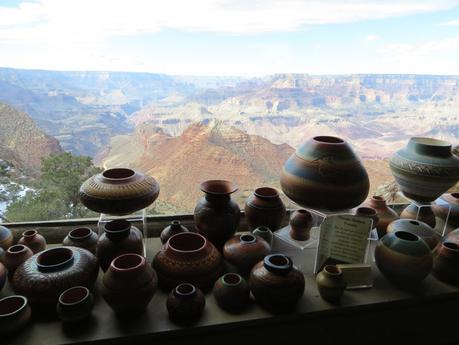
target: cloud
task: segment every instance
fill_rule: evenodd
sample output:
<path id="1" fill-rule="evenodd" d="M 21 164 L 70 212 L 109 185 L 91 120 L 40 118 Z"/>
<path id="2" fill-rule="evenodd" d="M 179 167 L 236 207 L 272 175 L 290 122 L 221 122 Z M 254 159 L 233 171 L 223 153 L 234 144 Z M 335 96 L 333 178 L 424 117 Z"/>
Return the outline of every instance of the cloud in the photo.
<path id="1" fill-rule="evenodd" d="M 364 36 L 363 40 L 367 42 L 371 42 L 376 40 L 380 37 L 378 36 L 373 34 L 369 34 L 365 36 Z"/>
<path id="2" fill-rule="evenodd" d="M 423 42 L 418 44 L 392 44 L 384 46 L 379 50 L 379 54 L 383 57 L 395 60 L 406 59 L 413 59 L 421 57 L 431 56 L 440 53 L 446 53 L 459 52 L 459 37 L 450 37 L 448 38 L 432 41 Z"/>
<path id="3" fill-rule="evenodd" d="M 455 19 L 457 20 L 453 20 L 446 22 L 445 22 L 440 25 L 449 26 L 459 26 L 459 19 Z"/>

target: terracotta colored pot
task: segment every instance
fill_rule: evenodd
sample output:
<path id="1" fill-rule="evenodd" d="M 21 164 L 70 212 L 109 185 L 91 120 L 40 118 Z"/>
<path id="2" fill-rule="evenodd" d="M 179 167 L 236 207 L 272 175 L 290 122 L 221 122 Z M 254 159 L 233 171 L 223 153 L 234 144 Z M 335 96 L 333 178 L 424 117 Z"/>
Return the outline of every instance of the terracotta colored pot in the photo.
<path id="1" fill-rule="evenodd" d="M 249 304 L 250 296 L 250 289 L 245 279 L 238 274 L 234 273 L 227 273 L 218 279 L 214 286 L 213 294 L 217 303 L 221 308 L 231 312 L 238 312 L 245 308 Z"/>
<path id="2" fill-rule="evenodd" d="M 5 266 L 0 262 L 0 291 L 2 290 L 5 284 L 7 277 L 7 270 Z"/>
<path id="3" fill-rule="evenodd" d="M 57 314 L 60 320 L 64 322 L 74 322 L 83 320 L 88 318 L 90 315 L 94 305 L 94 298 L 90 290 L 83 286 L 75 286 L 64 291 L 59 297 L 56 309 Z"/>
<path id="4" fill-rule="evenodd" d="M 44 237 L 40 234 L 39 234 L 37 230 L 27 230 L 22 233 L 22 237 L 19 239 L 18 244 L 21 244 L 26 246 L 30 248 L 34 254 L 35 254 L 46 249 L 46 241 Z"/>
<path id="5" fill-rule="evenodd" d="M 157 288 L 157 277 L 156 273 L 146 262 L 143 256 L 136 254 L 124 254 L 113 260 L 103 278 L 102 296 L 115 312 L 120 313 L 134 313 L 144 311 L 150 302 Z"/>
<path id="6" fill-rule="evenodd" d="M 404 219 L 400 219 L 393 222 L 388 226 L 387 231 L 388 233 L 400 230 L 412 233 L 420 237 L 427 243 L 431 250 L 433 250 L 439 245 L 440 241 L 440 236 L 427 224 L 417 220 Z"/>
<path id="7" fill-rule="evenodd" d="M 136 227 L 132 226 L 130 222 L 126 220 L 119 219 L 119 220 L 110 221 L 104 225 L 104 232 L 99 238 L 96 249 L 96 254 L 99 260 L 100 265 L 103 270 L 106 271 L 112 260 L 121 255 L 127 253 L 143 254 L 143 240 L 141 232 Z"/>
<path id="8" fill-rule="evenodd" d="M 8 276 L 12 277 L 17 268 L 33 255 L 33 253 L 29 247 L 22 245 L 14 245 L 9 247 L 6 252 L 3 258 L 3 262 L 8 271 Z"/>
<path id="9" fill-rule="evenodd" d="M 237 268 L 238 272 L 244 275 L 248 274 L 256 263 L 263 259 L 267 255 L 271 253 L 271 246 L 262 238 L 249 233 L 236 234 L 226 242 L 223 248 L 223 255 L 226 260 Z"/>
<path id="10" fill-rule="evenodd" d="M 160 235 L 160 239 L 163 245 L 164 244 L 165 244 L 169 238 L 178 233 L 186 232 L 190 232 L 189 231 L 186 227 L 182 225 L 180 221 L 176 220 L 173 220 L 170 225 L 163 229 Z"/>
<path id="11" fill-rule="evenodd" d="M 92 288 L 99 272 L 99 265 L 96 257 L 88 251 L 84 249 L 75 247 L 56 247 L 36 254 L 29 258 L 18 268 L 14 274 L 12 282 L 13 287 L 16 292 L 27 297 L 31 304 L 37 304 L 55 307 L 61 293 L 70 287 L 82 285 L 88 288 Z"/>
<path id="12" fill-rule="evenodd" d="M 273 231 L 279 229 L 282 221 L 286 213 L 286 209 L 284 204 L 280 198 L 277 190 L 270 187 L 262 187 L 256 189 L 252 195 L 246 200 L 245 209 L 245 216 L 249 230 L 253 230 L 261 226 L 267 227 Z"/>
<path id="13" fill-rule="evenodd" d="M 24 296 L 14 295 L 0 299 L 0 334 L 11 334 L 17 332 L 26 326 L 31 316 L 31 309 L 26 298 Z"/>
<path id="14" fill-rule="evenodd" d="M 0 247 L 6 250 L 11 246 L 13 245 L 13 236 L 11 230 L 3 226 L 0 226 Z"/>
<path id="15" fill-rule="evenodd" d="M 459 245 L 456 243 L 447 241 L 442 243 L 434 254 L 433 269 L 432 274 L 438 279 L 447 283 L 455 285 L 459 285 Z"/>
<path id="16" fill-rule="evenodd" d="M 105 169 L 105 171 L 91 177 L 82 184 L 79 191 L 79 196 L 81 201 L 88 209 L 105 214 L 118 215 L 122 215 L 129 214 L 142 209 L 150 205 L 155 201 L 159 194 L 160 188 L 156 180 L 152 177 L 144 174 L 140 172 L 124 168 Z"/>
<path id="17" fill-rule="evenodd" d="M 231 199 L 231 194 L 238 190 L 231 182 L 220 180 L 210 180 L 202 183 L 200 188 L 206 194 L 198 202 L 194 211 L 194 219 L 198 232 L 211 241 L 217 248 L 221 249 L 225 242 L 235 233 L 240 221 L 240 209 L 236 202 Z"/>
<path id="18" fill-rule="evenodd" d="M 426 242 L 420 237 L 410 232 L 398 230 L 393 232 L 388 232 L 379 242 L 375 249 L 375 259 L 377 267 L 386 278 L 395 284 L 406 287 L 416 286 L 420 284 L 427 276 L 431 272 L 433 263 L 433 257 L 430 249 Z"/>
<path id="19" fill-rule="evenodd" d="M 194 322 L 200 318 L 205 306 L 205 300 L 203 292 L 195 286 L 189 283 L 181 283 L 170 292 L 166 302 L 166 306 L 171 320 L 178 323 L 190 323 Z"/>
<path id="20" fill-rule="evenodd" d="M 182 282 L 188 282 L 206 291 L 212 288 L 214 283 L 223 272 L 222 257 L 214 245 L 203 236 L 199 234 L 191 232 L 186 232 L 173 235 L 155 257 L 153 261 L 153 266 L 158 274 L 159 284 L 162 289 L 169 291 Z"/>
<path id="21" fill-rule="evenodd" d="M 299 241 L 307 241 L 310 237 L 310 231 L 312 227 L 313 223 L 313 219 L 311 214 L 308 210 L 300 209 L 293 212 L 290 218 L 290 223 L 289 221 L 290 229 L 289 234 L 292 239 Z"/>
<path id="22" fill-rule="evenodd" d="M 362 206 L 363 207 L 359 207 L 356 209 L 354 214 L 357 216 L 368 218 L 372 219 L 373 223 L 372 225 L 372 229 L 376 228 L 379 221 L 379 218 L 377 214 L 376 210 L 370 207 Z"/>
<path id="23" fill-rule="evenodd" d="M 369 181 L 367 173 L 361 162 L 348 143 L 339 138 L 330 136 L 317 136 L 304 143 L 296 151 L 286 162 L 283 168 L 280 181 L 283 192 L 292 200 L 303 207 L 331 210 L 340 210 L 349 209 L 359 205 L 364 201 L 368 194 L 369 188 Z"/>
<path id="24" fill-rule="evenodd" d="M 448 204 L 451 208 L 448 220 L 448 226 L 450 230 L 452 230 L 459 227 L 459 193 L 452 193 L 450 194 L 445 194 L 440 197 L 441 200 L 437 201 L 433 207 L 434 212 L 440 219 L 446 220 L 448 213 L 449 209 Z M 446 202 L 446 205 L 443 203 L 440 201 Z"/>
<path id="25" fill-rule="evenodd" d="M 400 218 L 405 219 L 409 219 L 418 220 L 429 225 L 430 227 L 435 228 L 436 222 L 435 216 L 433 211 L 430 206 L 425 206 L 419 207 L 414 204 L 410 204 L 400 213 Z"/>
<path id="26" fill-rule="evenodd" d="M 267 256 L 261 261 L 255 265 L 250 274 L 249 283 L 252 292 L 258 304 L 264 308 L 276 313 L 285 312 L 294 308 L 303 295 L 305 286 L 305 280 L 302 272 L 293 267 L 291 259 L 282 254 L 272 254 Z"/>
<path id="27" fill-rule="evenodd" d="M 253 235 L 258 236 L 265 240 L 270 246 L 272 246 L 273 238 L 273 234 L 270 228 L 264 226 L 260 226 L 255 229 L 252 232 Z"/>
<path id="28" fill-rule="evenodd" d="M 80 227 L 70 231 L 64 239 L 62 243 L 63 246 L 72 246 L 86 249 L 87 250 L 96 255 L 96 249 L 98 240 L 98 236 L 94 231 L 87 227 Z"/>
<path id="29" fill-rule="evenodd" d="M 412 137 L 409 141 L 406 147 L 396 152 L 390 159 L 390 167 L 397 183 L 402 191 L 407 197 L 420 202 L 430 202 L 436 199 L 443 193 L 456 184 L 459 179 L 459 158 L 452 154 L 451 148 L 451 144 L 445 141 L 430 138 L 416 137 Z"/>
<path id="30" fill-rule="evenodd" d="M 342 272 L 341 269 L 334 265 L 326 265 L 322 271 L 318 273 L 316 277 L 316 281 L 319 293 L 323 299 L 331 303 L 339 303 L 347 285 Z"/>
<path id="31" fill-rule="evenodd" d="M 378 218 L 378 222 L 376 226 L 378 237 L 381 238 L 386 234 L 387 230 L 387 226 L 393 221 L 399 219 L 397 212 L 387 206 L 386 201 L 383 197 L 379 196 L 373 196 L 363 205 L 373 208 L 377 213 Z"/>

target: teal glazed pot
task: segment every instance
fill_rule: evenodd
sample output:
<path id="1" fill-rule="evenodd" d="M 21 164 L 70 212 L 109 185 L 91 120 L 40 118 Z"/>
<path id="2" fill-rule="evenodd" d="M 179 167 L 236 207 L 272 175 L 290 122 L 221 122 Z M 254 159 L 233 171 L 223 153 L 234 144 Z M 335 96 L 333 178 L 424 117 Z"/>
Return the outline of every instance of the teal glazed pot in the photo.
<path id="1" fill-rule="evenodd" d="M 401 230 L 412 233 L 422 238 L 427 244 L 432 251 L 439 245 L 440 241 L 440 236 L 436 233 L 434 229 L 427 224 L 417 220 L 405 219 L 401 219 L 391 222 L 387 228 L 387 232 L 389 233 Z"/>
<path id="2" fill-rule="evenodd" d="M 270 187 L 260 187 L 255 190 L 251 196 L 246 201 L 244 210 L 246 220 L 249 230 L 253 230 L 261 226 L 267 227 L 274 231 L 279 229 L 286 212 L 285 206 L 281 199 L 277 190 Z"/>
<path id="3" fill-rule="evenodd" d="M 447 216 L 448 218 L 448 222 L 447 226 L 449 230 L 459 228 L 459 193 L 457 192 L 455 193 L 445 194 L 440 197 L 440 200 L 437 200 L 433 208 L 434 213 L 440 218 L 446 221 Z M 448 217 L 448 211 L 450 212 Z M 451 207 L 451 210 L 448 208 Z"/>
<path id="4" fill-rule="evenodd" d="M 317 136 L 304 143 L 296 151 L 285 163 L 281 175 L 280 181 L 283 192 L 293 201 L 303 207 L 316 209 L 333 210 L 343 210 L 352 208 L 361 204 L 368 195 L 369 187 L 369 179 L 366 171 L 360 160 L 348 143 L 338 137 L 326 136 Z"/>
<path id="5" fill-rule="evenodd" d="M 406 207 L 400 214 L 400 218 L 405 219 L 409 219 L 418 220 L 427 224 L 435 229 L 436 221 L 435 215 L 431 207 L 426 205 L 421 207 L 412 203 Z"/>
<path id="6" fill-rule="evenodd" d="M 433 201 L 450 188 L 456 184 L 459 179 L 459 158 L 452 154 L 451 148 L 451 144 L 445 141 L 430 138 L 418 137 L 413 137 L 409 141 L 406 147 L 396 152 L 390 159 L 390 167 L 397 183 L 404 195 L 409 198 L 419 202 L 429 202 Z"/>
<path id="7" fill-rule="evenodd" d="M 273 234 L 269 227 L 264 226 L 260 226 L 253 230 L 252 233 L 253 235 L 258 236 L 262 238 L 271 246 L 272 246 L 273 238 Z"/>
<path id="8" fill-rule="evenodd" d="M 60 320 L 64 322 L 75 322 L 80 321 L 86 319 L 90 316 L 92 309 L 94 305 L 94 297 L 88 288 L 81 286 L 75 286 L 64 291 L 59 297 L 56 309 L 57 314 Z"/>
<path id="9" fill-rule="evenodd" d="M 249 304 L 250 296 L 250 289 L 245 279 L 237 273 L 227 273 L 218 279 L 214 285 L 213 294 L 218 305 L 223 309 L 232 312 L 238 312 L 245 308 Z"/>
<path id="10" fill-rule="evenodd" d="M 428 276 L 432 269 L 433 263 L 433 258 L 431 250 L 425 241 L 420 237 L 410 232 L 397 230 L 399 231 L 390 232 L 381 238 L 375 249 L 375 259 L 377 267 L 386 278 L 393 283 L 402 287 L 414 287 L 418 285 Z"/>
<path id="11" fill-rule="evenodd" d="M 203 292 L 197 287 L 189 283 L 181 283 L 172 290 L 169 294 L 166 302 L 166 306 L 168 311 L 169 317 L 173 322 L 184 324 L 192 323 L 198 320 L 202 315 L 205 305 L 205 298 Z"/>
<path id="12" fill-rule="evenodd" d="M 4 226 L 0 226 L 0 247 L 6 250 L 11 246 L 13 245 L 13 236 L 11 230 Z"/>
<path id="13" fill-rule="evenodd" d="M 454 285 L 459 285 L 459 245 L 456 243 L 447 241 L 442 243 L 434 254 L 433 269 L 432 274 L 438 279 L 447 283 Z"/>
<path id="14" fill-rule="evenodd" d="M 26 297 L 18 295 L 13 295 L 0 299 L 0 334 L 5 335 L 11 334 L 17 332 L 26 326 L 31 317 L 31 309 L 29 305 Z"/>

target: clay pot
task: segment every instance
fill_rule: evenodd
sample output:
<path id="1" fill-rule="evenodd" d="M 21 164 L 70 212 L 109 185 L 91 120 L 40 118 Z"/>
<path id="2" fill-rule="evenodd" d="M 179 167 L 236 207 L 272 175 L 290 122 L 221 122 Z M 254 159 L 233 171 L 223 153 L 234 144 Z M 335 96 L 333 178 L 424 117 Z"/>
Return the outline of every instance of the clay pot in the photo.
<path id="1" fill-rule="evenodd" d="M 175 287 L 169 294 L 166 302 L 166 306 L 171 320 L 178 323 L 191 323 L 197 321 L 201 316 L 205 306 L 205 300 L 203 292 L 195 286 L 189 283 L 182 283 Z"/>
<path id="2" fill-rule="evenodd" d="M 376 228 L 379 221 L 379 218 L 376 210 L 370 207 L 362 206 L 356 209 L 354 214 L 357 216 L 368 218 L 369 218 L 373 221 L 372 225 L 372 229 Z"/>
<path id="3" fill-rule="evenodd" d="M 163 245 L 164 244 L 165 244 L 169 238 L 178 233 L 186 232 L 190 232 L 189 231 L 186 227 L 182 225 L 180 221 L 176 220 L 173 220 L 170 225 L 163 229 L 160 235 L 160 239 Z"/>
<path id="4" fill-rule="evenodd" d="M 90 315 L 94 305 L 94 298 L 90 290 L 83 286 L 75 286 L 64 291 L 59 297 L 56 309 L 57 314 L 60 320 L 64 322 L 75 322 L 87 319 Z"/>
<path id="5" fill-rule="evenodd" d="M 375 249 L 375 259 L 377 267 L 386 278 L 395 284 L 404 287 L 414 287 L 420 284 L 432 270 L 433 258 L 431 250 L 425 241 L 420 237 L 410 232 L 398 230 L 386 233 L 378 243 Z"/>
<path id="6" fill-rule="evenodd" d="M 11 246 L 13 245 L 13 236 L 11 230 L 10 230 L 4 226 L 0 226 L 0 247 L 6 250 Z"/>
<path id="7" fill-rule="evenodd" d="M 31 304 L 37 304 L 55 307 L 59 297 L 62 292 L 71 287 L 80 285 L 88 288 L 92 288 L 99 272 L 99 265 L 96 257 L 88 251 L 84 249 L 75 247 L 56 247 L 36 254 L 25 261 L 15 272 L 12 280 L 12 284 L 15 291 L 20 294 L 26 296 Z"/>
<path id="8" fill-rule="evenodd" d="M 421 202 L 430 202 L 436 199 L 443 193 L 456 184 L 459 179 L 459 158 L 452 154 L 451 148 L 451 144 L 445 141 L 430 138 L 416 137 L 412 137 L 409 141 L 406 147 L 396 152 L 390 159 L 390 167 L 397 183 L 402 191 L 408 198 Z"/>
<path id="9" fill-rule="evenodd" d="M 310 237 L 310 231 L 312 227 L 313 223 L 313 219 L 311 213 L 304 209 L 300 209 L 293 212 L 290 218 L 290 223 L 289 221 L 290 229 L 289 234 L 292 239 L 299 241 L 307 241 Z"/>
<path id="10" fill-rule="evenodd" d="M 435 216 L 433 211 L 430 206 L 425 206 L 419 207 L 414 204 L 410 204 L 400 213 L 400 218 L 405 219 L 411 219 L 420 221 L 429 225 L 430 227 L 435 228 L 436 222 Z"/>
<path id="11" fill-rule="evenodd" d="M 107 271 L 104 275 L 102 289 L 101 293 L 103 297 L 113 310 L 118 313 L 135 313 L 144 311 L 150 302 L 157 288 L 157 277 L 156 273 L 146 262 L 143 256 L 136 254 L 123 254 L 112 261 Z"/>
<path id="12" fill-rule="evenodd" d="M 0 334 L 9 334 L 17 332 L 26 326 L 31 316 L 31 309 L 29 305 L 26 297 L 17 295 L 13 295 L 0 299 Z"/>
<path id="13" fill-rule="evenodd" d="M 34 254 L 35 254 L 46 249 L 46 241 L 44 237 L 40 234 L 39 234 L 37 230 L 27 230 L 22 233 L 22 237 L 19 239 L 18 244 L 21 244 L 26 246 L 30 248 Z"/>
<path id="14" fill-rule="evenodd" d="M 22 245 L 14 245 L 9 247 L 6 252 L 3 258 L 3 262 L 8 271 L 8 276 L 12 277 L 16 269 L 22 264 L 29 258 L 34 254 L 29 247 Z"/>
<path id="15" fill-rule="evenodd" d="M 246 200 L 245 207 L 245 216 L 249 230 L 253 230 L 261 226 L 267 227 L 274 231 L 280 228 L 283 219 L 286 213 L 286 209 L 284 204 L 280 198 L 277 190 L 270 187 L 262 187 L 256 189 L 252 195 Z"/>
<path id="16" fill-rule="evenodd" d="M 447 241 L 442 243 L 434 254 L 432 274 L 438 279 L 447 283 L 455 285 L 459 285 L 459 245 L 456 243 Z"/>
<path id="17" fill-rule="evenodd" d="M 210 180 L 202 183 L 200 189 L 206 194 L 198 202 L 194 211 L 194 220 L 196 225 L 197 231 L 211 241 L 217 248 L 221 249 L 225 242 L 235 233 L 240 221 L 240 209 L 236 202 L 231 199 L 231 194 L 238 190 L 230 181 L 218 180 Z"/>
<path id="18" fill-rule="evenodd" d="M 130 222 L 126 220 L 119 219 L 119 220 L 110 221 L 104 225 L 104 232 L 100 237 L 97 243 L 96 252 L 101 268 L 106 271 L 112 260 L 121 255 L 127 253 L 143 254 L 143 240 L 141 232 L 136 227 L 132 226 Z"/>
<path id="19" fill-rule="evenodd" d="M 400 219 L 393 222 L 388 226 L 387 231 L 388 233 L 400 230 L 412 233 L 422 238 L 433 251 L 439 244 L 440 242 L 440 236 L 427 224 L 417 220 L 404 219 Z"/>
<path id="20" fill-rule="evenodd" d="M 318 273 L 316 277 L 316 281 L 319 293 L 323 299 L 331 303 L 339 303 L 346 287 L 346 282 L 344 279 L 343 273 L 340 268 L 334 265 L 326 265 L 322 271 Z"/>
<path id="21" fill-rule="evenodd" d="M 285 163 L 282 171 L 280 183 L 283 191 L 291 200 L 304 207 L 309 208 L 331 210 L 340 210 L 349 209 L 359 205 L 364 201 L 368 194 L 369 188 L 369 179 L 367 173 L 360 160 L 354 152 L 349 144 L 342 139 L 330 136 L 317 136 L 304 143 L 296 151 Z"/>
<path id="22" fill-rule="evenodd" d="M 254 230 L 252 232 L 253 235 L 260 237 L 266 241 L 270 246 L 272 246 L 273 238 L 273 234 L 271 230 L 267 227 L 263 226 L 259 226 Z"/>
<path id="23" fill-rule="evenodd" d="M 177 234 L 171 237 L 156 256 L 153 261 L 153 266 L 158 274 L 159 284 L 162 289 L 169 291 L 182 282 L 188 282 L 206 291 L 210 290 L 214 283 L 223 272 L 222 258 L 221 255 L 214 245 L 203 236 L 199 234 L 191 232 L 186 232 Z"/>
<path id="24" fill-rule="evenodd" d="M 387 206 L 386 201 L 383 197 L 379 196 L 373 196 L 363 205 L 373 208 L 377 213 L 378 218 L 378 222 L 376 226 L 378 238 L 382 238 L 386 233 L 388 225 L 393 221 L 399 219 L 397 212 Z"/>
<path id="25" fill-rule="evenodd" d="M 87 227 L 80 227 L 70 231 L 64 239 L 62 243 L 63 246 L 72 246 L 86 249 L 87 250 L 96 255 L 96 249 L 98 240 L 98 236 L 94 231 Z"/>
<path id="26" fill-rule="evenodd" d="M 451 208 L 448 219 L 448 228 L 452 230 L 452 229 L 459 228 L 459 193 L 455 192 L 457 193 L 445 194 L 440 197 L 441 200 L 436 201 L 435 205 L 433 206 L 433 210 L 436 215 L 437 216 L 445 221 L 448 215 L 449 205 Z"/>
<path id="27" fill-rule="evenodd" d="M 305 280 L 302 272 L 293 267 L 291 259 L 282 254 L 272 254 L 267 256 L 261 261 L 255 265 L 250 274 L 249 283 L 251 290 L 258 304 L 264 308 L 276 313 L 286 312 L 294 308 L 303 295 L 305 286 Z"/>
<path id="28" fill-rule="evenodd" d="M 147 207 L 155 201 L 159 194 L 160 188 L 158 182 L 152 177 L 144 174 L 140 172 L 124 168 L 114 168 L 95 175 L 91 177 L 82 184 L 79 191 L 79 196 L 81 201 L 88 209 L 105 214 L 118 215 L 122 215 L 129 214 Z"/>
<path id="29" fill-rule="evenodd" d="M 238 312 L 245 308 L 249 304 L 250 296 L 250 289 L 245 279 L 238 274 L 234 273 L 227 273 L 218 279 L 213 288 L 213 294 L 217 303 L 221 308 L 231 312 Z"/>
<path id="30" fill-rule="evenodd" d="M 2 290 L 6 282 L 7 276 L 7 270 L 5 266 L 0 262 L 0 291 Z"/>

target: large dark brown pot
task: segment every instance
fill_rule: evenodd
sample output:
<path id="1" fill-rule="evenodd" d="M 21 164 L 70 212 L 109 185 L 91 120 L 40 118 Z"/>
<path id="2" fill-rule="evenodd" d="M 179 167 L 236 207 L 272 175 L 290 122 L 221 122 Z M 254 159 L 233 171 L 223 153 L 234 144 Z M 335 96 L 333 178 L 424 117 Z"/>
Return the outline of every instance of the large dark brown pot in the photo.
<path id="1" fill-rule="evenodd" d="M 217 248 L 221 249 L 225 242 L 235 233 L 240 221 L 240 209 L 236 202 L 231 199 L 231 194 L 238 190 L 231 182 L 222 180 L 210 180 L 202 183 L 200 188 L 206 194 L 198 202 L 194 211 L 194 218 L 197 230 L 201 234 L 211 241 Z"/>
<path id="2" fill-rule="evenodd" d="M 96 255 L 96 250 L 98 239 L 98 235 L 94 231 L 87 227 L 80 227 L 70 231 L 63 241 L 62 246 L 73 246 L 82 248 L 86 249 L 92 253 Z"/>
<path id="3" fill-rule="evenodd" d="M 407 197 L 420 202 L 430 202 L 436 199 L 443 193 L 456 184 L 459 179 L 459 158 L 452 154 L 452 149 L 451 144 L 445 141 L 430 138 L 418 137 L 413 137 L 409 141 L 406 147 L 396 152 L 390 159 L 390 167 L 397 183 L 402 191 Z"/>
<path id="4" fill-rule="evenodd" d="M 110 266 L 111 261 L 122 254 L 129 253 L 143 254 L 143 241 L 141 232 L 135 227 L 131 225 L 129 221 L 125 220 L 115 220 L 109 222 L 104 225 L 104 232 L 100 237 L 97 244 L 96 252 L 101 268 L 105 271 Z"/>
<path id="5" fill-rule="evenodd" d="M 9 247 L 6 252 L 2 260 L 8 271 L 8 276 L 12 277 L 16 269 L 29 258 L 34 254 L 29 247 L 22 245 L 14 245 Z"/>
<path id="6" fill-rule="evenodd" d="M 446 194 L 442 195 L 438 201 L 437 200 L 433 207 L 433 211 L 437 216 L 445 221 L 448 215 L 448 210 L 449 212 L 448 223 L 447 225 L 449 230 L 453 230 L 454 229 L 459 228 L 459 194 L 457 191 L 456 193 Z M 451 207 L 450 212 L 449 207 Z"/>
<path id="7" fill-rule="evenodd" d="M 29 305 L 26 297 L 17 295 L 13 295 L 0 299 L 0 335 L 11 334 L 17 332 L 26 326 L 31 317 L 31 309 Z"/>
<path id="8" fill-rule="evenodd" d="M 238 312 L 248 306 L 250 298 L 250 289 L 248 284 L 244 278 L 238 274 L 234 273 L 227 273 L 218 279 L 213 288 L 213 294 L 217 303 L 221 308 L 231 312 Z"/>
<path id="9" fill-rule="evenodd" d="M 303 295 L 305 287 L 305 280 L 302 272 L 294 268 L 290 258 L 282 254 L 272 254 L 267 256 L 261 261 L 255 265 L 250 274 L 249 283 L 252 292 L 258 304 L 264 308 L 276 313 L 285 312 L 294 308 Z"/>
<path id="10" fill-rule="evenodd" d="M 163 245 L 167 242 L 169 238 L 178 233 L 186 232 L 190 232 L 189 231 L 186 227 L 182 225 L 180 221 L 176 220 L 173 220 L 170 225 L 163 229 L 160 235 L 160 239 Z"/>
<path id="11" fill-rule="evenodd" d="M 115 312 L 120 313 L 127 313 L 127 315 L 145 310 L 152 298 L 157 288 L 157 277 L 155 271 L 146 262 L 143 256 L 136 254 L 123 254 L 112 261 L 109 268 L 104 274 L 102 288 L 102 296 Z"/>
<path id="12" fill-rule="evenodd" d="M 26 246 L 30 248 L 34 254 L 35 254 L 46 249 L 46 241 L 44 237 L 40 234 L 39 234 L 37 230 L 27 230 L 22 233 L 22 237 L 18 240 L 18 244 L 21 244 Z"/>
<path id="13" fill-rule="evenodd" d="M 258 236 L 248 233 L 244 233 L 235 235 L 226 242 L 223 248 L 223 256 L 228 262 L 236 267 L 239 273 L 245 275 L 249 273 L 255 264 L 261 260 L 271 252 L 271 247 L 265 240 Z"/>
<path id="14" fill-rule="evenodd" d="M 434 254 L 433 268 L 432 273 L 436 278 L 447 283 L 455 285 L 459 285 L 459 245 L 456 243 L 447 241 L 442 243 Z"/>
<path id="15" fill-rule="evenodd" d="M 339 138 L 330 136 L 317 136 L 304 143 L 296 151 L 286 162 L 283 168 L 280 183 L 283 191 L 291 200 L 304 207 L 332 210 L 340 210 L 349 209 L 359 205 L 364 201 L 368 194 L 369 188 L 369 179 L 366 171 L 361 162 L 348 143 Z"/>
<path id="16" fill-rule="evenodd" d="M 210 290 L 214 283 L 223 272 L 222 258 L 221 255 L 214 245 L 203 236 L 199 234 L 191 232 L 186 232 L 173 235 L 155 257 L 153 261 L 153 266 L 158 274 L 159 284 L 162 289 L 169 291 L 182 282 L 188 282 L 206 291 Z"/>
<path id="17" fill-rule="evenodd" d="M 419 220 L 420 221 L 427 224 L 433 228 L 435 227 L 436 223 L 434 212 L 430 206 L 425 206 L 419 207 L 414 204 L 410 204 L 400 213 L 400 218 L 405 219 Z"/>
<path id="18" fill-rule="evenodd" d="M 256 189 L 252 195 L 246 200 L 245 209 L 245 216 L 249 230 L 253 230 L 261 226 L 267 227 L 273 231 L 275 231 L 280 228 L 281 223 L 286 213 L 286 209 L 284 204 L 280 198 L 277 190 L 270 187 L 262 187 Z"/>
<path id="19" fill-rule="evenodd" d="M 201 316 L 205 306 L 205 298 L 203 292 L 197 287 L 189 283 L 182 283 L 177 286 L 170 292 L 166 302 L 166 306 L 171 320 L 178 323 L 192 323 L 198 320 Z"/>
<path id="20" fill-rule="evenodd" d="M 84 249 L 75 247 L 57 247 L 35 254 L 23 263 L 16 271 L 13 277 L 12 283 L 15 291 L 20 294 L 26 296 L 31 304 L 51 305 L 55 307 L 61 293 L 72 286 L 81 285 L 90 289 L 93 286 L 99 271 L 99 265 L 96 257 L 88 251 Z"/>
<path id="21" fill-rule="evenodd" d="M 399 219 L 398 213 L 386 205 L 386 200 L 381 196 L 372 196 L 364 205 L 372 208 L 376 210 L 379 219 L 376 227 L 378 235 L 378 238 L 382 238 L 386 234 L 387 230 L 387 226 L 393 221 Z"/>
<path id="22" fill-rule="evenodd" d="M 440 241 L 440 236 L 427 224 L 417 220 L 403 219 L 399 219 L 389 224 L 387 231 L 388 233 L 401 230 L 412 233 L 420 237 L 427 243 L 431 250 L 433 250 L 439 245 Z"/>
<path id="23" fill-rule="evenodd" d="M 107 169 L 103 172 L 93 176 L 84 182 L 80 188 L 79 195 L 81 201 L 88 209 L 105 214 L 120 215 L 128 214 L 144 208 L 153 203 L 159 195 L 160 187 L 156 180 L 152 177 L 144 174 L 140 172 L 124 168 Z"/>
<path id="24" fill-rule="evenodd" d="M 404 287 L 410 287 L 418 285 L 423 281 L 432 270 L 433 258 L 431 250 L 425 241 L 420 237 L 410 232 L 400 230 L 387 233 L 378 243 L 375 249 L 375 259 L 377 267 L 386 278 L 395 284 Z"/>

